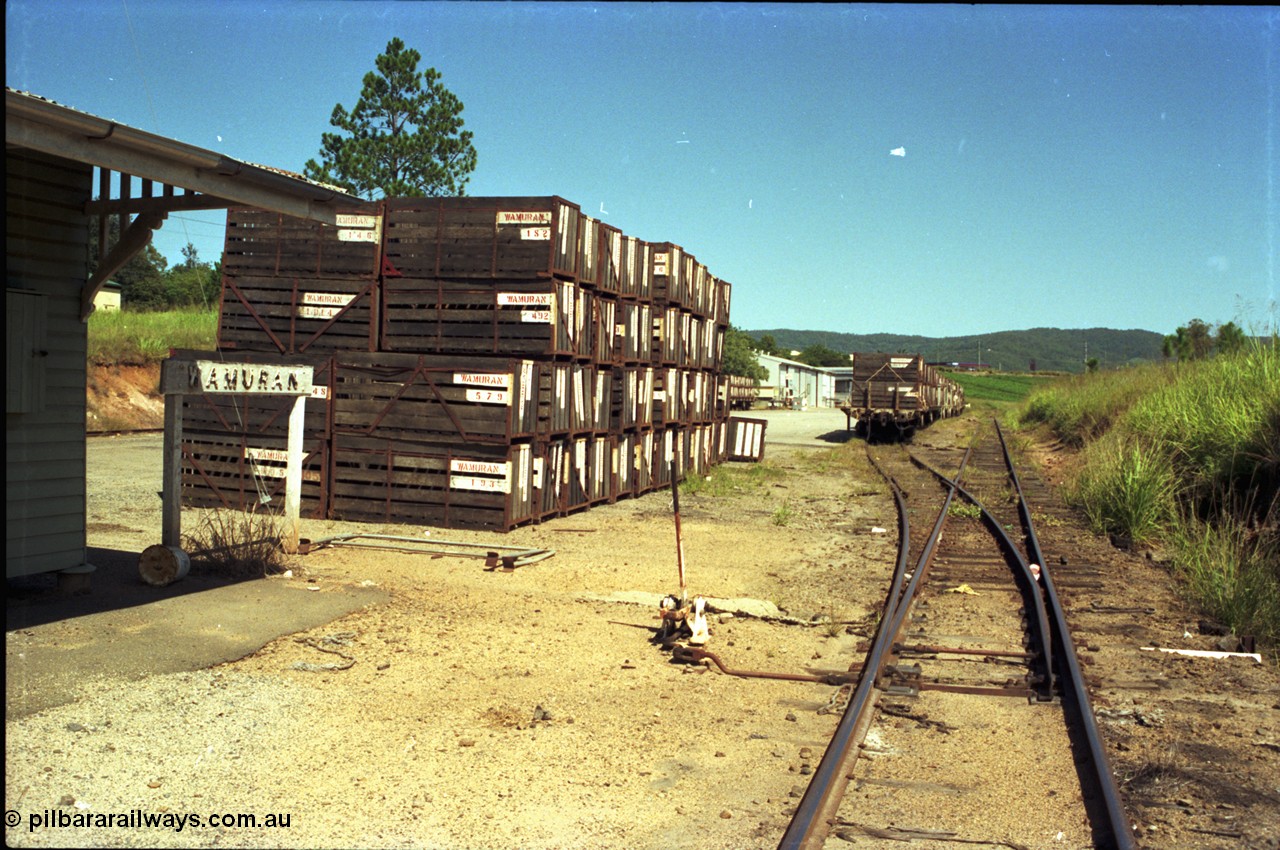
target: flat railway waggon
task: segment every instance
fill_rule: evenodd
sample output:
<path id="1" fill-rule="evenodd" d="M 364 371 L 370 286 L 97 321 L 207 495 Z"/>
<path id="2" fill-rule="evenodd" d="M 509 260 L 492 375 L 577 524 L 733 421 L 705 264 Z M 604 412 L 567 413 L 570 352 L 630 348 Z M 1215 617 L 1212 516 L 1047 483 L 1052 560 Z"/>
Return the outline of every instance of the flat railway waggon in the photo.
<path id="1" fill-rule="evenodd" d="M 917 428 L 926 426 L 937 419 L 957 415 L 964 409 L 964 393 L 959 384 L 945 377 L 919 355 L 895 355 L 876 353 L 851 354 L 852 374 L 852 392 L 841 408 L 845 412 L 849 429 L 868 439 L 908 439 Z"/>

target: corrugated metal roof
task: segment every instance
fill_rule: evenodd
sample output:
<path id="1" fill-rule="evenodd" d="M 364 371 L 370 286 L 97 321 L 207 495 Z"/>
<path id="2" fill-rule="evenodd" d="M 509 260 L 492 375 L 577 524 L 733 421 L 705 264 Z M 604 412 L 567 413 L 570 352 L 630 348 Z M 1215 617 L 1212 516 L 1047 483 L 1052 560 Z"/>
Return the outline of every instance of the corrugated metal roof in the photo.
<path id="1" fill-rule="evenodd" d="M 13 95 L 31 101 L 46 104 L 70 115 L 93 121 L 104 122 L 112 126 L 111 134 L 118 128 L 138 134 L 169 142 L 187 149 L 192 152 L 199 152 L 256 169 L 282 176 L 314 188 L 336 193 L 354 200 L 360 200 L 341 187 L 307 178 L 303 175 L 278 167 L 232 157 L 226 154 L 192 145 L 95 114 L 78 109 L 44 96 L 6 86 L 6 95 Z"/>

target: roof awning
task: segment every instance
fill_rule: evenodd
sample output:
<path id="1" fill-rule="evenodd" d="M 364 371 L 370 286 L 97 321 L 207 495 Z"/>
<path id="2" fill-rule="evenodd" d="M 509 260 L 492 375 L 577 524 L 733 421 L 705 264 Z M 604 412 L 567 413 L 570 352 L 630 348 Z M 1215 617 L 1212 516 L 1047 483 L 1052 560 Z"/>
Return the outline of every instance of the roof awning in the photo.
<path id="1" fill-rule="evenodd" d="M 362 201 L 341 189 L 261 165 L 254 164 L 85 113 L 24 92 L 6 88 L 6 146 L 23 148 L 99 167 L 99 197 L 85 204 L 85 214 L 99 216 L 100 244 L 105 249 L 107 215 L 121 216 L 119 240 L 102 258 L 82 294 L 82 314 L 87 318 L 98 288 L 146 245 L 171 211 L 246 206 L 336 225 L 339 207 Z M 119 174 L 117 198 L 111 198 L 111 171 Z M 131 188 L 133 178 L 141 178 L 141 194 L 133 197 Z"/>
<path id="2" fill-rule="evenodd" d="M 336 205 L 361 200 L 336 187 L 325 185 L 84 113 L 26 93 L 6 89 L 6 145 L 23 147 L 206 195 L 199 208 L 217 208 L 241 204 L 332 224 L 336 223 Z M 171 200 L 155 199 L 148 209 L 131 209 L 127 212 L 159 212 L 192 208 L 193 198 L 174 194 Z"/>

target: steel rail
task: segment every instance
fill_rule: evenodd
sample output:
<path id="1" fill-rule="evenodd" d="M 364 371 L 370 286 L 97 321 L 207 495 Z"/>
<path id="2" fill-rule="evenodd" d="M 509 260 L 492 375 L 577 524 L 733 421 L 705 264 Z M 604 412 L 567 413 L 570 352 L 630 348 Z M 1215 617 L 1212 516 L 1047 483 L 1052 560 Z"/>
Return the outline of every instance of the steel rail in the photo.
<path id="1" fill-rule="evenodd" d="M 1116 850 L 1130 850 L 1134 846 L 1131 827 L 1123 807 L 1092 707 L 1061 602 L 1035 532 L 1027 503 L 1014 467 L 1010 464 L 1010 473 L 1027 533 L 1028 554 L 1041 568 L 1041 581 L 1054 621 L 1056 638 L 1059 642 L 1059 657 L 1067 669 L 1067 677 L 1072 685 L 1063 695 L 1075 710 L 1087 741 L 1095 780 L 1103 795 L 1109 824 Z M 1002 430 L 997 420 L 996 431 L 1007 458 L 1008 449 Z"/>
<path id="2" fill-rule="evenodd" d="M 1010 537 L 996 517 L 969 491 L 960 485 L 957 480 L 952 480 L 923 462 L 913 457 L 911 461 L 953 487 L 961 496 L 978 508 L 984 522 L 1011 555 L 1023 580 L 1026 593 L 1032 600 L 1035 612 L 1034 629 L 1044 661 L 1044 686 L 1040 696 L 1042 701 L 1051 701 L 1055 685 L 1055 674 L 1053 660 L 1053 635 L 1045 600 L 1039 589 L 1039 585 L 1030 568 L 1031 563 Z M 1006 452 L 1004 457 L 1008 468 L 1012 469 L 1012 463 Z"/>
<path id="3" fill-rule="evenodd" d="M 868 449 L 868 456 L 876 470 L 890 483 L 899 515 L 899 552 L 886 603 L 886 612 L 863 667 L 858 684 L 779 844 L 780 850 L 818 850 L 825 842 L 852 774 L 850 756 L 856 757 L 855 745 L 866 732 L 875 686 L 886 658 L 890 656 L 917 587 L 932 558 L 935 545 L 945 524 L 956 487 L 950 487 L 925 547 L 905 588 L 906 570 L 910 555 L 910 530 L 905 498 L 896 481 L 877 464 Z M 959 466 L 962 471 L 970 456 L 968 450 Z"/>

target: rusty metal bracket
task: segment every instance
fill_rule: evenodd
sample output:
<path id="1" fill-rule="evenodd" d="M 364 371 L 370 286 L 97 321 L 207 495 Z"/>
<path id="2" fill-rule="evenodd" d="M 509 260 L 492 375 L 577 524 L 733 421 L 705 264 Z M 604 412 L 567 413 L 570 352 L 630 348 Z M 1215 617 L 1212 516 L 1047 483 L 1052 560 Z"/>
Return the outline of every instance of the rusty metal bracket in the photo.
<path id="1" fill-rule="evenodd" d="M 426 540 L 404 536 L 353 533 L 312 540 L 303 539 L 299 541 L 299 554 L 308 554 L 324 547 L 341 547 L 386 550 L 428 555 L 483 558 L 487 569 L 509 571 L 549 558 L 555 554 L 555 549 L 533 549 L 511 546 L 438 540 Z"/>
<path id="2" fill-rule="evenodd" d="M 804 674 L 732 669 L 726 666 L 715 653 L 698 647 L 675 644 L 672 648 L 673 660 L 684 663 L 696 663 L 705 659 L 711 662 L 724 674 L 742 678 L 758 678 L 791 681 L 810 682 L 839 686 L 857 681 L 860 675 L 860 665 L 854 670 L 848 672 L 828 671 L 817 673 Z"/>

